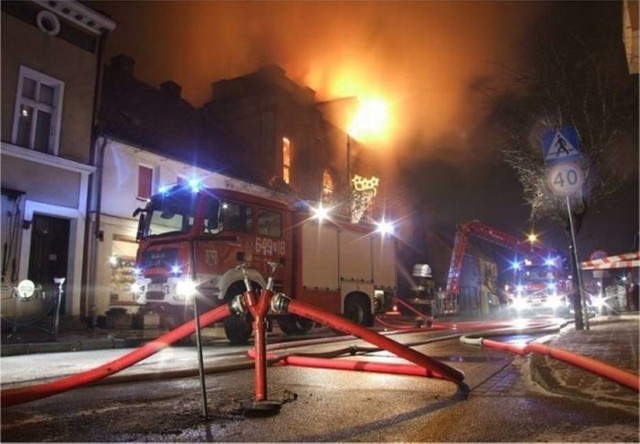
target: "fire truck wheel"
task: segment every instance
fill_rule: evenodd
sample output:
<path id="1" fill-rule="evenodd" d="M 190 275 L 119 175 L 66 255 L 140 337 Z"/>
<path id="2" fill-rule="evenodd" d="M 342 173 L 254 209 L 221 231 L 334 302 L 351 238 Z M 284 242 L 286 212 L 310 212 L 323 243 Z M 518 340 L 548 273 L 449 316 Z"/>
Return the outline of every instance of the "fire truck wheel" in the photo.
<path id="1" fill-rule="evenodd" d="M 225 335 L 232 345 L 243 345 L 248 342 L 252 335 L 252 327 L 253 317 L 248 313 L 240 315 L 232 315 L 225 318 L 224 325 Z M 237 295 L 245 292 L 246 288 L 243 282 L 236 282 L 228 288 L 224 300 L 229 301 Z M 260 290 L 261 287 L 257 284 L 253 283 L 254 290 Z"/>
<path id="2" fill-rule="evenodd" d="M 252 334 L 252 320 L 251 315 L 247 314 L 241 315 L 231 315 L 224 319 L 224 329 L 227 338 L 232 345 L 243 345 L 247 343 Z"/>
<path id="3" fill-rule="evenodd" d="M 301 317 L 294 315 L 289 316 L 284 316 L 278 317 L 278 323 L 282 331 L 287 335 L 294 335 L 305 334 L 311 331 L 315 325 L 314 321 Z"/>
<path id="4" fill-rule="evenodd" d="M 352 295 L 347 298 L 345 302 L 344 313 L 344 317 L 362 326 L 370 326 L 372 322 L 371 316 L 366 297 L 361 297 L 357 295 Z"/>

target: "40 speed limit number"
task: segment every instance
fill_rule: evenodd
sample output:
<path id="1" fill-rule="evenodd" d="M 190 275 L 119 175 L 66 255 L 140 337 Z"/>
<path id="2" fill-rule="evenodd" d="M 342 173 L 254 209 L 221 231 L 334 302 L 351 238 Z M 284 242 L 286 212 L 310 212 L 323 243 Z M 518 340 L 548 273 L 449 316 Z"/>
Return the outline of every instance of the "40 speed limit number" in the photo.
<path id="1" fill-rule="evenodd" d="M 553 165 L 548 171 L 547 176 L 548 183 L 554 194 L 562 196 L 568 196 L 574 194 L 580 190 L 584 182 L 584 174 L 580 166 L 574 163 L 566 162 Z"/>

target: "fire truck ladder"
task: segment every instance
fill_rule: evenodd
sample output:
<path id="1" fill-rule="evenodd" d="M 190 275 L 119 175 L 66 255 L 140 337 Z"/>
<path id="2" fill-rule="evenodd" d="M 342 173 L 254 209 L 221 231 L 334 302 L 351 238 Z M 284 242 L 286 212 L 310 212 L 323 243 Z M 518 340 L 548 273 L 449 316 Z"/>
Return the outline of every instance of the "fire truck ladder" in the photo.
<path id="1" fill-rule="evenodd" d="M 559 254 L 554 250 L 545 248 L 535 245 L 482 223 L 477 220 L 471 220 L 460 224 L 456 233 L 449 270 L 446 291 L 446 295 L 445 312 L 456 313 L 458 308 L 457 301 L 460 289 L 459 286 L 461 271 L 468 241 L 469 235 L 472 234 L 477 237 L 508 249 L 515 251 L 524 257 L 539 260 L 543 260 L 550 254 L 555 255 Z"/>

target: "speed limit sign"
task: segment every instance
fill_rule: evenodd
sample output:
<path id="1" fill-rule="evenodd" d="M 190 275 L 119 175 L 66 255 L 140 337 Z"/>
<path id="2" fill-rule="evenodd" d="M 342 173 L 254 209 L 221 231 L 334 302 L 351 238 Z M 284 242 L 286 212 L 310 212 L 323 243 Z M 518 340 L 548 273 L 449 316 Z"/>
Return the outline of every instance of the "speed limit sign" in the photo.
<path id="1" fill-rule="evenodd" d="M 548 183 L 554 194 L 561 196 L 568 196 L 574 194 L 580 190 L 584 182 L 584 174 L 579 165 L 571 162 L 564 162 L 553 165 L 548 171 L 547 176 Z"/>

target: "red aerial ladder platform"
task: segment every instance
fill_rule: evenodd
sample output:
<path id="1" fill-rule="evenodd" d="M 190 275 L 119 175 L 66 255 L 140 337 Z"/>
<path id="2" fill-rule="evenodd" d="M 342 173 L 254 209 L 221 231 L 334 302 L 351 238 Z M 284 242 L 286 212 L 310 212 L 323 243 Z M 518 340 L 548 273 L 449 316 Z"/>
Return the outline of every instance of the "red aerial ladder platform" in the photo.
<path id="1" fill-rule="evenodd" d="M 459 286 L 461 271 L 469 237 L 471 235 L 492 243 L 514 251 L 529 261 L 543 263 L 549 257 L 555 257 L 560 254 L 555 250 L 536 245 L 524 239 L 519 238 L 491 227 L 477 220 L 471 220 L 463 223 L 459 225 L 456 233 L 450 265 L 446 289 L 447 301 L 447 311 L 456 311 L 455 300 L 459 293 Z"/>

